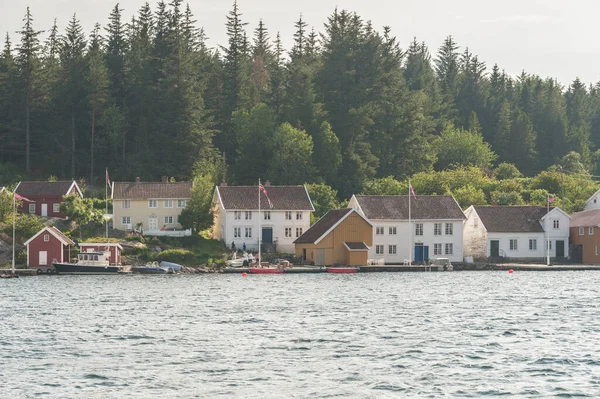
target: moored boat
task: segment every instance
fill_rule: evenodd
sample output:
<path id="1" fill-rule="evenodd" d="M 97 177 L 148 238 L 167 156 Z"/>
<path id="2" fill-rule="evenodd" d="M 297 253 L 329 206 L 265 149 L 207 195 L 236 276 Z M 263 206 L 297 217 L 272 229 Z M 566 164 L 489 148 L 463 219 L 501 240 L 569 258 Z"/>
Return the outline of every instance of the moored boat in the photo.
<path id="1" fill-rule="evenodd" d="M 77 263 L 53 263 L 54 268 L 58 274 L 85 274 L 89 275 L 96 274 L 102 275 L 107 274 L 117 274 L 127 266 L 113 265 L 109 265 L 110 252 L 86 252 L 78 254 Z"/>
<path id="2" fill-rule="evenodd" d="M 357 273 L 359 269 L 358 267 L 327 267 L 326 270 L 328 273 L 349 274 Z"/>
<path id="3" fill-rule="evenodd" d="M 174 273 L 174 269 L 170 267 L 165 267 L 158 264 L 158 262 L 149 262 L 145 265 L 137 266 L 132 267 L 132 273 L 149 274 L 170 274 Z"/>

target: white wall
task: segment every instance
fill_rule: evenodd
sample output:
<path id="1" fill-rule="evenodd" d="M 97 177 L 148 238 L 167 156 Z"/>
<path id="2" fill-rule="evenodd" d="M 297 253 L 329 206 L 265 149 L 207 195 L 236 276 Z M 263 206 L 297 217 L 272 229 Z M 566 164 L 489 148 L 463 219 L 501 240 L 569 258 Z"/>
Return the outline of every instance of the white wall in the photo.
<path id="1" fill-rule="evenodd" d="M 463 241 L 464 249 L 464 256 L 479 259 L 488 257 L 487 248 L 487 233 L 475 209 L 471 205 L 465 212 L 467 219 L 464 223 Z"/>
<path id="2" fill-rule="evenodd" d="M 587 210 L 600 209 L 600 191 L 597 191 L 588 201 L 584 209 L 585 210 Z"/>

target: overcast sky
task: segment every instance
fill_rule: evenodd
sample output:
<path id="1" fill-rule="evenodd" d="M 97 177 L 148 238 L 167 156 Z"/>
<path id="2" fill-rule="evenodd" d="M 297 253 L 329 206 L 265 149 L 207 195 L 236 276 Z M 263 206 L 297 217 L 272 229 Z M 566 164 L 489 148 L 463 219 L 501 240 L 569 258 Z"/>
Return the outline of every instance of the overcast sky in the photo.
<path id="1" fill-rule="evenodd" d="M 425 41 L 433 54 L 447 35 L 453 35 L 463 51 L 466 46 L 490 67 L 496 63 L 509 74 L 518 75 L 523 69 L 527 72 L 557 78 L 564 86 L 577 77 L 588 83 L 600 81 L 600 25 L 596 20 L 600 11 L 600 0 L 506 0 L 493 2 L 486 0 L 306 0 L 299 1 L 279 0 L 238 0 L 239 6 L 249 30 L 253 30 L 262 17 L 273 38 L 279 30 L 288 50 L 294 33 L 293 24 L 302 13 L 308 24 L 321 31 L 326 18 L 336 7 L 356 11 L 364 20 L 371 20 L 375 27 L 390 26 L 405 49 L 415 35 L 419 41 Z M 4 36 L 8 31 L 14 43 L 19 37 L 15 33 L 20 27 L 26 6 L 30 5 L 37 30 L 48 30 L 56 17 L 61 31 L 75 12 L 88 33 L 95 21 L 105 25 L 110 11 L 118 1 L 111 0 L 31 0 L 23 2 L 12 0 L 0 0 L 0 31 Z M 189 0 L 190 5 L 200 26 L 205 28 L 211 47 L 226 42 L 224 25 L 227 13 L 231 8 L 234 0 Z M 144 0 L 120 0 L 127 21 L 140 7 Z M 154 8 L 156 1 L 149 2 Z"/>

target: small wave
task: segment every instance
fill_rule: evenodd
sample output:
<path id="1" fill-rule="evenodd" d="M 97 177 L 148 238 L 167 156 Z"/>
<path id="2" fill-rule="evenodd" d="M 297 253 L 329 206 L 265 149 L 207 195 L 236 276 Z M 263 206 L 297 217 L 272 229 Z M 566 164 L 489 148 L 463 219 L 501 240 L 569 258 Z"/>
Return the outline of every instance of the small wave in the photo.
<path id="1" fill-rule="evenodd" d="M 82 378 L 89 379 L 107 380 L 109 380 L 109 378 L 108 377 L 96 374 L 87 374 Z"/>

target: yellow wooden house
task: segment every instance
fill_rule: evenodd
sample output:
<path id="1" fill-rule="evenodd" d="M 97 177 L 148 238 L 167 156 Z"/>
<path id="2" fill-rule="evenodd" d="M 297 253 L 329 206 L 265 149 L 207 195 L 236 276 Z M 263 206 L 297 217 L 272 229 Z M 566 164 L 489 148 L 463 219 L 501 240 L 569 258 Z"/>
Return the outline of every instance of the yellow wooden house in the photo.
<path id="1" fill-rule="evenodd" d="M 351 208 L 332 210 L 320 219 L 301 236 L 294 241 L 296 256 L 302 257 L 303 263 L 324 266 L 336 265 L 359 266 L 367 265 L 369 249 L 372 245 L 373 237 L 373 225 L 355 210 Z"/>

